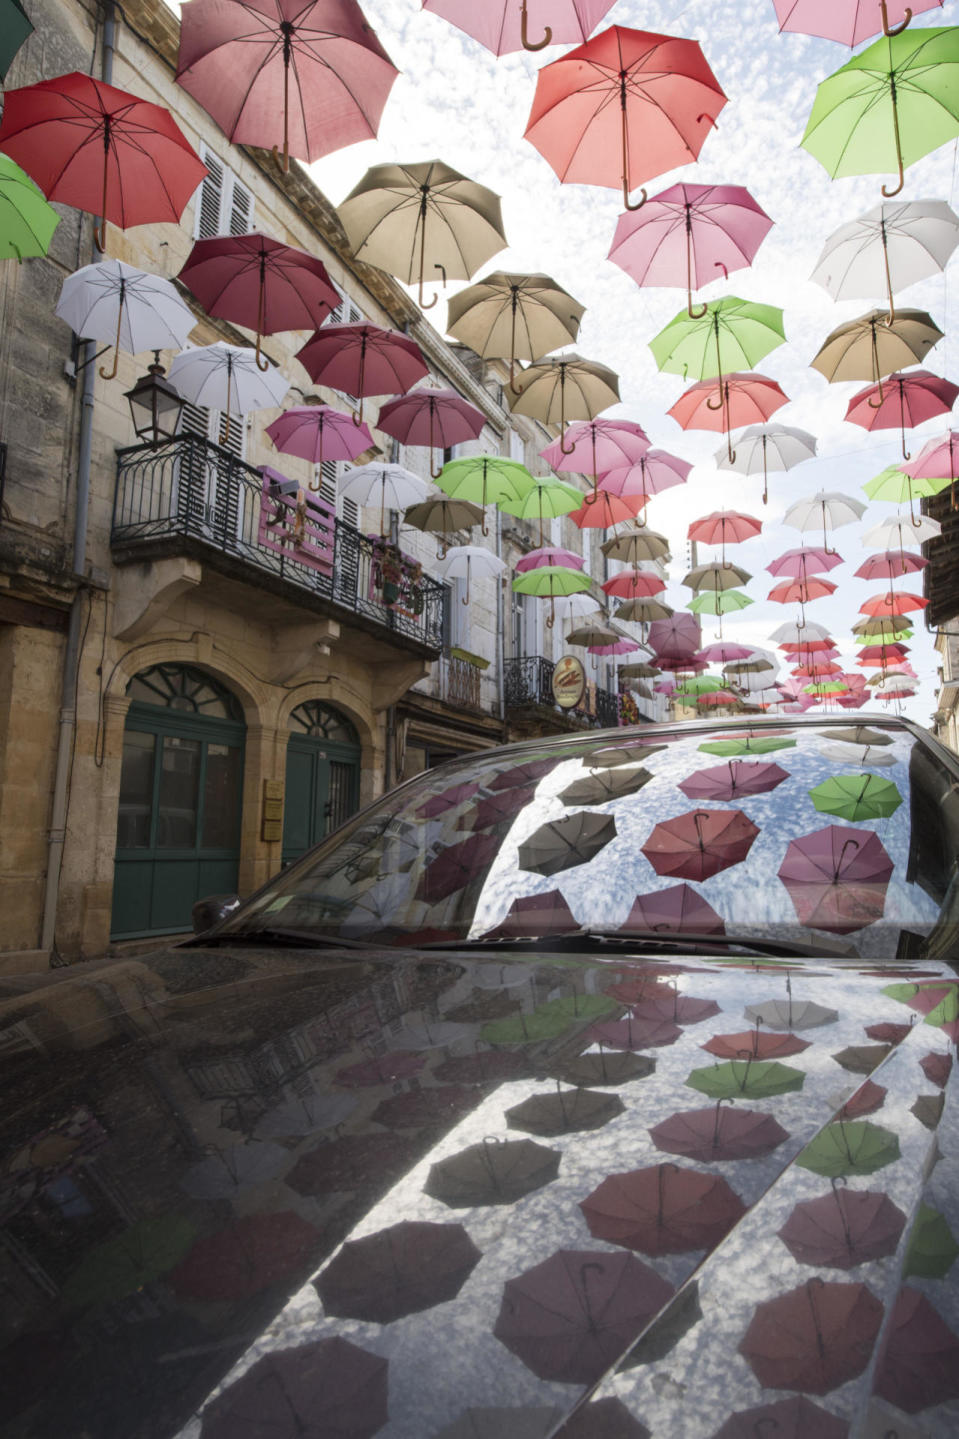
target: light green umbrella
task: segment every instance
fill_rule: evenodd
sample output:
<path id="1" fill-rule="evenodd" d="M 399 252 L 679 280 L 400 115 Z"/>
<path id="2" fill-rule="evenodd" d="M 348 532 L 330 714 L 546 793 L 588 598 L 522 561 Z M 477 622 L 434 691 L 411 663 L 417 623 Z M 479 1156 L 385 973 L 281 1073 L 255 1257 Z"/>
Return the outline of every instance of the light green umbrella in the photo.
<path id="1" fill-rule="evenodd" d="M 912 1275 L 932 1279 L 944 1278 L 959 1253 L 959 1247 L 943 1215 L 935 1209 L 923 1203 L 920 1207 L 918 1215 L 908 1240 L 905 1258 L 904 1278 Z"/>
<path id="2" fill-rule="evenodd" d="M 819 85 L 801 145 L 817 158 L 832 177 L 898 171 L 898 184 L 893 188 L 882 187 L 882 193 L 889 199 L 904 187 L 904 168 L 959 135 L 959 49 L 959 29 L 951 26 L 908 30 L 879 40 L 858 54 Z"/>
<path id="3" fill-rule="evenodd" d="M 894 782 L 869 774 L 864 776 L 856 775 L 837 775 L 826 780 L 809 791 L 809 795 L 818 811 L 838 816 L 851 821 L 889 817 L 903 801 Z"/>
<path id="4" fill-rule="evenodd" d="M 481 1040 L 492 1045 L 526 1044 L 545 1041 L 556 1037 L 570 1027 L 570 1016 L 545 1005 L 541 1010 L 528 1014 L 521 1013 L 485 1024 L 480 1031 Z"/>
<path id="5" fill-rule="evenodd" d="M 685 308 L 650 342 L 650 348 L 660 370 L 700 379 L 719 377 L 734 371 L 750 371 L 769 352 L 784 342 L 783 313 L 779 308 L 728 296 L 709 303 L 703 316 L 691 317 Z"/>
<path id="6" fill-rule="evenodd" d="M 687 1085 L 717 1100 L 741 1097 L 762 1098 L 797 1090 L 803 1087 L 805 1076 L 801 1071 L 777 1061 L 757 1061 L 746 1060 L 726 1062 L 693 1070 L 685 1081 Z"/>
<path id="7" fill-rule="evenodd" d="M 797 740 L 777 737 L 760 735 L 706 742 L 697 747 L 700 751 L 725 757 L 752 754 L 765 753 L 788 747 L 795 747 Z"/>
<path id="8" fill-rule="evenodd" d="M 495 456 L 480 455 L 448 461 L 435 479 L 437 486 L 452 498 L 475 503 L 483 507 L 505 501 L 517 503 L 532 489 L 536 482 L 525 466 L 515 461 Z M 484 520 L 483 533 L 487 533 Z"/>
<path id="9" fill-rule="evenodd" d="M 0 258 L 23 258 L 41 256 L 46 254 L 60 218 L 33 180 L 7 155 L 0 153 Z"/>
<path id="10" fill-rule="evenodd" d="M 947 994 L 944 999 L 925 1015 L 924 1023 L 937 1027 L 953 1023 L 959 1018 L 959 992 L 951 985 Z"/>
<path id="11" fill-rule="evenodd" d="M 937 494 L 951 482 L 949 476 L 939 479 L 911 478 L 895 465 L 890 465 L 861 487 L 871 499 L 899 504 L 907 501 L 911 504 L 914 496 L 925 497 Z"/>
<path id="12" fill-rule="evenodd" d="M 512 582 L 512 589 L 516 592 L 551 599 L 551 611 L 546 627 L 552 628 L 555 617 L 552 602 L 556 597 L 588 592 L 591 584 L 590 578 L 581 571 L 559 566 L 542 566 L 515 576 Z"/>
<path id="13" fill-rule="evenodd" d="M 534 479 L 532 485 L 518 499 L 497 501 L 500 510 L 517 518 L 529 521 L 538 520 L 540 525 L 540 541 L 544 543 L 544 521 L 565 515 L 582 506 L 584 498 L 583 494 L 575 485 L 555 479 Z"/>
<path id="14" fill-rule="evenodd" d="M 828 1178 L 871 1174 L 900 1158 L 899 1138 L 891 1131 L 866 1121 L 838 1122 L 826 1125 L 797 1157 L 796 1163 L 801 1167 Z"/>
<path id="15" fill-rule="evenodd" d="M 62 1298 L 72 1307 L 88 1306 L 124 1298 L 156 1280 L 176 1266 L 192 1245 L 197 1235 L 196 1227 L 182 1215 L 169 1214 L 156 1218 L 142 1218 L 122 1233 L 89 1251 L 65 1281 Z"/>
<path id="16" fill-rule="evenodd" d="M 723 592 L 703 591 L 695 595 L 689 602 L 687 608 L 694 613 L 705 613 L 713 615 L 720 615 L 741 610 L 755 602 L 741 590 L 730 589 Z"/>
<path id="17" fill-rule="evenodd" d="M 692 676 L 685 680 L 675 691 L 676 696 L 694 696 L 719 690 L 724 688 L 724 683 L 719 677 L 704 675 L 699 676 Z"/>

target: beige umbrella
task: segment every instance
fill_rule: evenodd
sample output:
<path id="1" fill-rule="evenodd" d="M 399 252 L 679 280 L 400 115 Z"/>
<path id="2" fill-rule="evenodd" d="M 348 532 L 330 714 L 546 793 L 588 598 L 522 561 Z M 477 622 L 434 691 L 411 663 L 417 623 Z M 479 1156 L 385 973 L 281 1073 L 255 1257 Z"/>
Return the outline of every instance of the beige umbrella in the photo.
<path id="1" fill-rule="evenodd" d="M 572 420 L 589 420 L 619 401 L 618 376 L 607 367 L 574 354 L 568 354 L 548 359 L 525 368 L 506 395 L 512 412 L 560 427 L 561 435 L 566 423 Z M 561 447 L 564 453 L 572 453 L 564 447 L 561 436 Z"/>
<path id="2" fill-rule="evenodd" d="M 626 621 L 646 624 L 654 620 L 669 618 L 674 612 L 673 608 L 655 599 L 638 599 L 624 602 L 613 611 L 615 618 Z"/>
<path id="3" fill-rule="evenodd" d="M 469 530 L 483 521 L 483 511 L 480 506 L 466 501 L 452 500 L 444 496 L 430 498 L 407 509 L 404 513 L 404 521 L 418 530 L 443 535 L 437 557 L 441 559 L 446 555 L 447 536 L 458 530 Z"/>
<path id="4" fill-rule="evenodd" d="M 837 327 L 826 339 L 811 364 L 832 383 L 850 380 L 865 380 L 879 385 L 879 404 L 882 400 L 881 378 L 921 362 L 944 335 L 928 313 L 912 309 L 899 310 L 891 321 L 887 310 L 875 310 Z"/>
<path id="5" fill-rule="evenodd" d="M 621 639 L 622 635 L 610 626 L 599 620 L 582 625 L 577 629 L 571 630 L 566 638 L 566 644 L 576 646 L 603 646 L 614 644 Z"/>
<path id="6" fill-rule="evenodd" d="M 541 274 L 516 274 L 494 272 L 456 294 L 448 303 L 448 332 L 482 357 L 510 359 L 510 385 L 514 388 L 514 372 L 516 359 L 531 361 L 576 340 L 584 307 L 548 276 Z"/>
<path id="7" fill-rule="evenodd" d="M 644 527 L 640 528 L 627 529 L 607 540 L 601 546 L 602 552 L 609 558 L 619 560 L 631 565 L 635 565 L 645 561 L 665 558 L 669 553 L 669 546 L 665 536 Z"/>
<path id="8" fill-rule="evenodd" d="M 682 583 L 698 593 L 703 590 L 722 592 L 748 582 L 752 577 L 749 573 L 728 561 L 724 564 L 699 565 L 690 570 L 683 579 Z"/>
<path id="9" fill-rule="evenodd" d="M 621 666 L 618 673 L 622 678 L 640 680 L 650 678 L 655 678 L 661 675 L 662 671 L 654 665 L 643 662 L 635 662 Z"/>
<path id="10" fill-rule="evenodd" d="M 408 284 L 419 284 L 419 306 L 430 309 L 438 297 L 425 304 L 422 284 L 439 270 L 443 279 L 470 279 L 478 267 L 506 245 L 499 196 L 439 160 L 412 164 L 382 164 L 371 167 L 337 210 L 355 257 L 383 269 Z"/>

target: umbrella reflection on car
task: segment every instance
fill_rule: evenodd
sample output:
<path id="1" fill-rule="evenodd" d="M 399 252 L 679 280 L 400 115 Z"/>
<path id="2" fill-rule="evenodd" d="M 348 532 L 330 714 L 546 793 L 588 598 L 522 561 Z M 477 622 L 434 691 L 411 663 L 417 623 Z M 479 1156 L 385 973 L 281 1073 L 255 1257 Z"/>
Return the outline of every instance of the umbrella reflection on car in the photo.
<path id="1" fill-rule="evenodd" d="M 637 896 L 626 919 L 621 926 L 621 932 L 626 933 L 633 929 L 700 934 L 723 934 L 725 930 L 724 922 L 706 900 L 687 884 L 680 884 Z"/>
<path id="2" fill-rule="evenodd" d="M 521 869 L 547 875 L 551 875 L 589 862 L 616 837 L 617 831 L 614 816 L 582 811 L 559 820 L 550 821 L 542 825 L 518 847 L 518 864 Z"/>
<path id="3" fill-rule="evenodd" d="M 707 1163 L 758 1158 L 770 1153 L 790 1136 L 773 1116 L 759 1111 L 732 1107 L 721 1098 L 711 1107 L 677 1112 L 650 1129 L 649 1133 L 658 1150 Z"/>
<path id="4" fill-rule="evenodd" d="M 685 1081 L 687 1085 L 717 1099 L 731 1099 L 740 1097 L 761 1098 L 801 1089 L 806 1077 L 801 1071 L 773 1060 L 755 1061 L 747 1057 L 744 1061 L 730 1061 L 692 1070 Z"/>
<path id="5" fill-rule="evenodd" d="M 700 1047 L 722 1059 L 778 1059 L 801 1053 L 810 1046 L 810 1042 L 788 1032 L 762 1033 L 760 1029 L 761 1022 L 758 1018 L 751 1030 L 713 1036 Z"/>
<path id="6" fill-rule="evenodd" d="M 895 865 L 874 831 L 831 825 L 790 841 L 778 873 L 790 896 L 801 924 L 840 934 L 853 932 L 881 918 L 884 911 L 886 890 Z"/>
<path id="7" fill-rule="evenodd" d="M 431 904 L 449 897 L 483 875 L 492 863 L 499 851 L 500 841 L 496 835 L 477 833 L 467 839 L 445 847 L 424 868 L 416 894 L 416 898 Z"/>
<path id="8" fill-rule="evenodd" d="M 910 1286 L 904 1286 L 897 1297 L 885 1347 L 878 1366 L 875 1388 L 876 1393 L 901 1410 L 914 1414 L 959 1397 L 959 1339 L 927 1297 Z"/>
<path id="9" fill-rule="evenodd" d="M 786 1388 L 822 1395 L 862 1373 L 870 1360 L 883 1317 L 883 1305 L 865 1284 L 827 1282 L 817 1277 L 788 1292 L 757 1305 L 753 1319 L 738 1348 L 766 1388 Z"/>
<path id="10" fill-rule="evenodd" d="M 303 1155 L 284 1178 L 284 1182 L 297 1193 L 309 1198 L 318 1198 L 339 1192 L 355 1190 L 369 1184 L 371 1180 L 384 1181 L 397 1177 L 407 1169 L 415 1154 L 415 1136 L 392 1133 L 374 1133 L 348 1134 L 336 1139 L 325 1141 Z"/>
<path id="11" fill-rule="evenodd" d="M 883 1106 L 888 1090 L 872 1081 L 867 1079 L 842 1106 L 835 1118 L 842 1120 L 852 1120 L 864 1118 L 868 1114 L 874 1113 Z"/>
<path id="12" fill-rule="evenodd" d="M 730 760 L 728 764 L 710 767 L 696 772 L 679 783 L 678 788 L 693 801 L 729 801 L 744 795 L 764 793 L 772 790 L 788 778 L 788 774 L 778 764 Z"/>
<path id="13" fill-rule="evenodd" d="M 848 1121 L 840 1120 L 823 1127 L 797 1156 L 796 1165 L 828 1178 L 871 1174 L 898 1160 L 900 1156 L 898 1137 L 893 1131 L 868 1121 Z"/>
<path id="14" fill-rule="evenodd" d="M 494 1085 L 502 1081 L 526 1077 L 530 1072 L 530 1065 L 524 1053 L 513 1050 L 500 1050 L 477 1045 L 474 1053 L 450 1056 L 432 1070 L 435 1078 L 446 1084 Z"/>
<path id="15" fill-rule="evenodd" d="M 798 1203 L 778 1232 L 780 1238 L 798 1262 L 822 1267 L 848 1269 L 894 1253 L 906 1223 L 906 1215 L 883 1191 L 853 1190 L 842 1187 L 833 1178 L 831 1193 Z"/>
<path id="16" fill-rule="evenodd" d="M 484 1140 L 432 1165 L 424 1185 L 424 1193 L 452 1208 L 469 1208 L 481 1206 L 511 1204 L 551 1182 L 557 1177 L 561 1160 L 560 1152 L 526 1139 L 518 1140 L 493 1137 Z"/>
<path id="17" fill-rule="evenodd" d="M 252 1140 L 245 1143 L 228 1146 L 224 1149 L 214 1148 L 207 1157 L 186 1170 L 179 1182 L 179 1187 L 194 1198 L 210 1199 L 233 1198 L 249 1185 L 276 1178 L 289 1163 L 290 1155 L 286 1149 L 273 1142 Z"/>
<path id="18" fill-rule="evenodd" d="M 745 1213 L 745 1204 L 722 1177 L 698 1172 L 667 1162 L 651 1167 L 607 1176 L 579 1205 L 593 1237 L 653 1256 L 714 1248 Z"/>
<path id="19" fill-rule="evenodd" d="M 597 805 L 636 793 L 653 778 L 652 772 L 643 768 L 614 767 L 576 780 L 559 793 L 559 797 L 565 805 Z"/>
<path id="20" fill-rule="evenodd" d="M 645 1078 L 655 1072 L 656 1062 L 652 1057 L 627 1051 L 609 1050 L 600 1042 L 595 1051 L 591 1050 L 565 1063 L 554 1072 L 556 1077 L 576 1086 L 616 1086 L 635 1080 Z"/>
<path id="21" fill-rule="evenodd" d="M 929 1205 L 921 1202 L 918 1214 L 908 1239 L 903 1272 L 907 1278 L 912 1275 L 929 1279 L 941 1279 L 946 1275 L 959 1254 L 959 1246 L 943 1214 Z"/>
<path id="22" fill-rule="evenodd" d="M 848 1439 L 850 1430 L 847 1422 L 801 1395 L 781 1400 L 733 1413 L 710 1439 L 761 1439 L 765 1436 L 789 1435 L 791 1439 Z"/>
<path id="23" fill-rule="evenodd" d="M 551 1137 L 569 1133 L 599 1129 L 624 1111 L 624 1105 L 618 1096 L 579 1087 L 565 1090 L 557 1079 L 555 1092 L 537 1093 L 506 1110 L 505 1117 L 510 1128 L 546 1137 Z"/>
<path id="24" fill-rule="evenodd" d="M 555 889 L 515 898 L 502 921 L 495 927 L 485 932 L 484 938 L 512 938 L 546 936 L 574 932 L 579 927 L 565 898 L 559 890 Z"/>
<path id="25" fill-rule="evenodd" d="M 482 1256 L 466 1230 L 459 1224 L 405 1220 L 356 1240 L 348 1240 L 313 1282 L 327 1315 L 360 1319 L 383 1325 L 455 1298 Z"/>
<path id="26" fill-rule="evenodd" d="M 870 1074 L 891 1052 L 892 1046 L 887 1044 L 865 1045 L 848 1046 L 832 1056 L 834 1060 L 847 1070 L 857 1073 Z"/>
<path id="27" fill-rule="evenodd" d="M 641 850 L 658 874 L 679 876 L 684 879 L 703 880 L 728 867 L 744 860 L 759 832 L 758 827 L 740 810 L 695 810 L 656 824 Z"/>
<path id="28" fill-rule="evenodd" d="M 476 1104 L 475 1095 L 471 1088 L 453 1085 L 445 1085 L 413 1089 L 381 1100 L 372 1114 L 372 1120 L 389 1128 L 412 1128 L 419 1129 L 442 1126 L 448 1127 L 463 1117 Z"/>
<path id="29" fill-rule="evenodd" d="M 590 1039 L 616 1049 L 635 1050 L 672 1045 L 681 1037 L 682 1031 L 672 1020 L 660 1017 L 643 1019 L 636 1018 L 630 1010 L 624 1018 L 597 1024 L 589 1031 Z"/>
<path id="30" fill-rule="evenodd" d="M 226 1227 L 199 1238 L 166 1280 L 177 1293 L 187 1298 L 209 1302 L 232 1301 L 247 1299 L 272 1285 L 301 1273 L 311 1254 L 315 1254 L 322 1242 L 320 1231 L 292 1210 L 245 1214 Z"/>
<path id="31" fill-rule="evenodd" d="M 480 799 L 473 809 L 464 816 L 459 828 L 468 828 L 474 832 L 500 824 L 511 823 L 516 816 L 533 798 L 535 785 L 521 785 L 507 789 L 501 789 Z"/>

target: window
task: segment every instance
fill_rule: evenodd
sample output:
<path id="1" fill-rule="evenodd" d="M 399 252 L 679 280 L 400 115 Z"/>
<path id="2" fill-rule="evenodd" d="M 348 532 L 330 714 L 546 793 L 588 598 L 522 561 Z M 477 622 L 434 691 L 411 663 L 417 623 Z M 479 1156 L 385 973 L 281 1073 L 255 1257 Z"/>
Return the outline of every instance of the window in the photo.
<path id="1" fill-rule="evenodd" d="M 220 235 L 241 235 L 253 229 L 254 198 L 251 192 L 219 158 L 201 143 L 201 157 L 209 172 L 202 183 L 195 216 L 194 239 L 200 239 Z"/>
<path id="2" fill-rule="evenodd" d="M 363 322 L 365 318 L 364 314 L 351 297 L 344 294 L 339 286 L 335 286 L 341 297 L 340 303 L 324 321 L 324 325 L 354 324 Z"/>
<path id="3" fill-rule="evenodd" d="M 334 507 L 338 519 L 354 528 L 358 528 L 359 518 L 359 510 L 356 502 L 339 496 L 337 492 L 337 477 L 340 470 L 339 461 L 325 461 L 315 468 L 319 482 L 319 495 L 325 502 Z"/>

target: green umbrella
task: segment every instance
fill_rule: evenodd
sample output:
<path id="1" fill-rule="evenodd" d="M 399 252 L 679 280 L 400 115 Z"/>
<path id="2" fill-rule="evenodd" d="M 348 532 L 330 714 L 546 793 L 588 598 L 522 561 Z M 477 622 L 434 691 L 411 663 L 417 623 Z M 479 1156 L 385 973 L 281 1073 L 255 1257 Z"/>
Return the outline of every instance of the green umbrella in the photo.
<path id="1" fill-rule="evenodd" d="M 905 1258 L 904 1278 L 914 1275 L 931 1279 L 943 1278 L 959 1253 L 959 1247 L 943 1215 L 933 1208 L 923 1203 L 908 1239 Z"/>
<path id="2" fill-rule="evenodd" d="M 746 1060 L 726 1062 L 693 1070 L 684 1083 L 715 1099 L 731 1099 L 739 1097 L 762 1098 L 797 1090 L 803 1087 L 805 1076 L 801 1071 L 777 1061 L 757 1061 Z"/>
<path id="3" fill-rule="evenodd" d="M 571 1021 L 568 1015 L 545 1006 L 540 1010 L 527 1014 L 522 1013 L 485 1024 L 480 1031 L 480 1039 L 492 1045 L 502 1045 L 536 1043 L 554 1038 L 569 1028 Z"/>
<path id="4" fill-rule="evenodd" d="M 904 183 L 904 168 L 959 134 L 959 87 L 953 66 L 959 62 L 959 29 L 951 26 L 910 30 L 879 40 L 858 54 L 820 84 L 801 144 L 820 161 L 831 177 L 898 171 L 898 184 L 893 188 L 881 187 L 887 198 L 899 193 Z"/>
<path id="5" fill-rule="evenodd" d="M 580 994 L 576 993 L 549 1002 L 537 1008 L 534 1015 L 557 1015 L 562 1017 L 564 1021 L 579 1019 L 596 1019 L 609 1014 L 620 1007 L 614 999 L 605 994 Z"/>
<path id="6" fill-rule="evenodd" d="M 741 591 L 734 589 L 723 591 L 705 590 L 693 596 L 687 607 L 691 612 L 717 615 L 742 610 L 755 602 L 750 597 Z"/>
<path id="7" fill-rule="evenodd" d="M 782 309 L 728 296 L 707 304 L 704 315 L 691 317 L 685 307 L 649 344 L 660 370 L 700 379 L 708 379 L 735 371 L 750 371 L 766 354 L 785 341 Z"/>
<path id="8" fill-rule="evenodd" d="M 499 504 L 504 501 L 518 503 L 537 483 L 525 466 L 515 461 L 494 456 L 480 455 L 448 461 L 443 467 L 436 480 L 437 486 L 452 498 L 472 502 L 484 507 L 492 503 Z M 582 499 L 577 490 L 577 502 Z"/>
<path id="9" fill-rule="evenodd" d="M 3 0 L 0 4 L 0 79 L 4 79 L 13 59 L 22 45 L 33 31 L 34 27 L 19 0 Z"/>
<path id="10" fill-rule="evenodd" d="M 719 755 L 724 757 L 771 752 L 786 747 L 795 747 L 797 740 L 770 736 L 748 736 L 744 738 L 733 738 L 703 743 L 697 748 L 702 752 Z"/>
<path id="11" fill-rule="evenodd" d="M 725 687 L 722 680 L 713 676 L 703 675 L 701 676 L 692 676 L 685 680 L 675 691 L 676 696 L 694 696 L 719 690 Z"/>
<path id="12" fill-rule="evenodd" d="M 839 1121 L 825 1126 L 797 1157 L 796 1164 L 817 1174 L 830 1178 L 852 1175 L 866 1175 L 877 1171 L 900 1157 L 898 1137 L 891 1131 L 867 1121 Z"/>
<path id="13" fill-rule="evenodd" d="M 46 254 L 60 218 L 33 180 L 7 155 L 0 153 L 0 257 L 21 259 Z"/>
<path id="14" fill-rule="evenodd" d="M 169 1214 L 156 1218 L 141 1219 L 124 1232 L 89 1251 L 63 1285 L 63 1298 L 70 1307 L 84 1307 L 124 1298 L 156 1280 L 176 1266 L 198 1237 L 196 1227 L 182 1215 Z"/>
<path id="15" fill-rule="evenodd" d="M 926 1095 L 919 1096 L 911 1107 L 910 1111 L 927 1129 L 932 1130 L 937 1128 L 941 1119 L 944 1102 L 944 1094 Z"/>
<path id="16" fill-rule="evenodd" d="M 591 579 L 584 572 L 560 566 L 542 566 L 515 576 L 512 582 L 512 589 L 516 592 L 551 599 L 551 612 L 546 626 L 551 629 L 556 615 L 552 603 L 555 597 L 588 592 L 591 586 Z"/>
<path id="17" fill-rule="evenodd" d="M 803 693 L 821 696 L 828 696 L 836 694 L 844 694 L 848 688 L 846 684 L 837 680 L 819 680 L 803 686 Z"/>
<path id="18" fill-rule="evenodd" d="M 505 499 L 497 502 L 497 507 L 503 512 L 527 521 L 539 520 L 541 544 L 545 543 L 544 532 L 545 521 L 563 516 L 582 506 L 585 497 L 577 487 L 567 482 L 554 479 L 536 479 L 518 499 Z"/>
<path id="19" fill-rule="evenodd" d="M 900 793 L 893 782 L 871 774 L 863 775 L 835 775 L 808 791 L 817 810 L 852 821 L 890 817 L 902 802 Z"/>
<path id="20" fill-rule="evenodd" d="M 871 480 L 861 486 L 871 499 L 899 504 L 907 501 L 911 503 L 914 496 L 925 497 L 935 495 L 951 483 L 949 476 L 940 479 L 912 478 L 895 465 L 889 465 Z"/>

